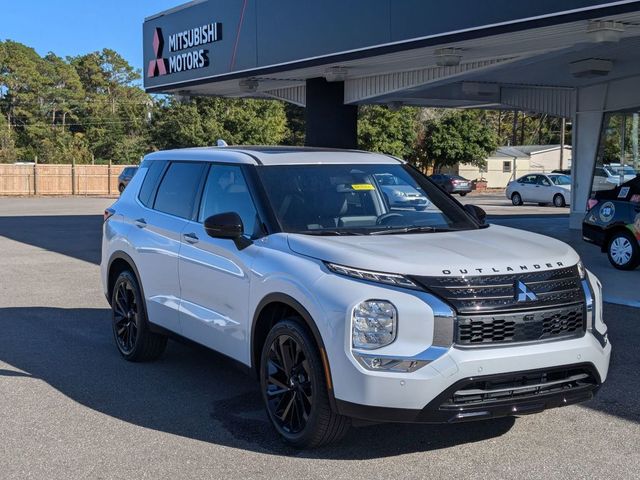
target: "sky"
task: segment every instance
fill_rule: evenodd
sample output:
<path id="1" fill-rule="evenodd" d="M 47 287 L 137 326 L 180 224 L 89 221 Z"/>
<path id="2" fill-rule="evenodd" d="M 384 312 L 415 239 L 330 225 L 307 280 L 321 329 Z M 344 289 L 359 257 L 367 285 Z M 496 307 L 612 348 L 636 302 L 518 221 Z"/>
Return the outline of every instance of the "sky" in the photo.
<path id="1" fill-rule="evenodd" d="M 62 57 L 79 55 L 108 48 L 115 50 L 137 69 L 142 69 L 142 25 L 145 17 L 187 2 L 185 0 L 0 0 L 0 40 L 9 39 L 20 42 L 34 48 L 42 56 L 50 51 Z"/>

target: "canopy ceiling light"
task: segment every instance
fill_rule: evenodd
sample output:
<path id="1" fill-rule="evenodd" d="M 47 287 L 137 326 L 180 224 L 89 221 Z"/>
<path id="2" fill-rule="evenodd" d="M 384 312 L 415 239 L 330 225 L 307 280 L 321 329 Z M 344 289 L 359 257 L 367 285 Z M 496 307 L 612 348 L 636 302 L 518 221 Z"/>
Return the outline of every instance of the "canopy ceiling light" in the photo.
<path id="1" fill-rule="evenodd" d="M 239 86 L 241 91 L 245 93 L 255 93 L 259 85 L 259 81 L 257 79 L 253 78 L 246 78 L 248 79 L 243 79 L 239 81 Z"/>
<path id="2" fill-rule="evenodd" d="M 336 82 L 343 81 L 346 79 L 348 71 L 347 68 L 339 66 L 334 66 L 326 69 L 324 74 L 325 78 L 328 82 Z"/>
<path id="3" fill-rule="evenodd" d="M 436 57 L 436 61 L 437 65 L 442 67 L 453 66 L 459 66 L 462 56 L 462 48 L 447 47 L 434 50 L 434 54 Z"/>
<path id="4" fill-rule="evenodd" d="M 598 43 L 612 43 L 620 41 L 622 35 L 625 31 L 625 27 L 622 22 L 610 20 L 593 20 L 589 22 L 587 29 L 587 33 L 593 42 Z"/>
<path id="5" fill-rule="evenodd" d="M 576 61 L 569 64 L 569 68 L 572 75 L 577 78 L 592 78 L 605 76 L 609 74 L 613 67 L 613 62 L 607 59 L 590 58 L 582 60 Z"/>

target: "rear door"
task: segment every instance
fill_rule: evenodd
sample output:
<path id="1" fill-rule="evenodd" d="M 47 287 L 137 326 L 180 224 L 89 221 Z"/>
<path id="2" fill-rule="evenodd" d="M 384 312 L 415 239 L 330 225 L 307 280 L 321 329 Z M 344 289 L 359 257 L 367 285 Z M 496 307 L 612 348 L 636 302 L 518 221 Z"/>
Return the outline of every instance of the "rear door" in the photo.
<path id="1" fill-rule="evenodd" d="M 197 217 L 186 225 L 183 231 L 179 264 L 181 291 L 180 317 L 183 335 L 197 342 L 238 360 L 248 362 L 247 351 L 250 324 L 249 303 L 250 269 L 259 247 L 254 244 L 242 249 L 237 248 L 233 240 L 209 237 L 202 222 L 211 215 L 228 212 L 238 212 L 243 222 L 246 237 L 260 236 L 261 227 L 253 197 L 249 190 L 242 168 L 238 165 L 213 164 L 209 169 Z"/>
<path id="2" fill-rule="evenodd" d="M 136 251 L 135 261 L 138 268 L 146 302 L 148 315 L 151 322 L 175 332 L 181 332 L 178 313 L 180 293 L 180 287 L 178 273 L 178 256 L 181 244 L 181 234 L 193 214 L 195 197 L 202 180 L 204 163 L 170 162 L 164 170 L 158 186 L 148 196 L 143 186 L 139 200 L 144 206 L 132 220 L 135 226 L 130 231 L 130 240 Z"/>

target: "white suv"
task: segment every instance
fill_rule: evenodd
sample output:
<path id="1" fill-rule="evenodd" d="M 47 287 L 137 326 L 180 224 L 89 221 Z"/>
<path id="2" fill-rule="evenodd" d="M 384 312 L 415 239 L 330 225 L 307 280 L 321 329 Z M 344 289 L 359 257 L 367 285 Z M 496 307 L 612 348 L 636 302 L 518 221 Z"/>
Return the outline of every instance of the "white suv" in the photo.
<path id="1" fill-rule="evenodd" d="M 478 207 L 464 207 L 411 166 L 393 157 L 366 152 L 282 147 L 177 149 L 149 154 L 118 201 L 105 212 L 101 267 L 104 290 L 113 310 L 113 330 L 118 350 L 129 361 L 153 360 L 162 354 L 169 334 L 185 337 L 228 356 L 251 369 L 259 380 L 268 416 L 282 437 L 298 447 L 312 447 L 339 439 L 351 424 L 366 421 L 421 422 L 458 422 L 537 412 L 590 399 L 607 376 L 611 348 L 602 316 L 601 284 L 584 269 L 575 251 L 562 242 L 536 234 L 484 223 L 483 212 Z M 378 178 L 393 175 L 428 199 L 425 210 L 396 208 L 387 202 Z"/>

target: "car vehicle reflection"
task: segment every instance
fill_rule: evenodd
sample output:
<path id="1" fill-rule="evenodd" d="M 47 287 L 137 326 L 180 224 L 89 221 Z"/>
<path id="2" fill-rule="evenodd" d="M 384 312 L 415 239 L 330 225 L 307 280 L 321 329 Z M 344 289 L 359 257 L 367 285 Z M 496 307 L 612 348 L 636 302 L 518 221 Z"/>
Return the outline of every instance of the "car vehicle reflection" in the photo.
<path id="1" fill-rule="evenodd" d="M 391 208 L 414 208 L 419 211 L 423 210 L 428 207 L 430 202 L 424 194 L 401 179 L 396 176 L 391 174 L 384 173 L 375 175 L 375 178 L 378 183 L 386 201 Z"/>

